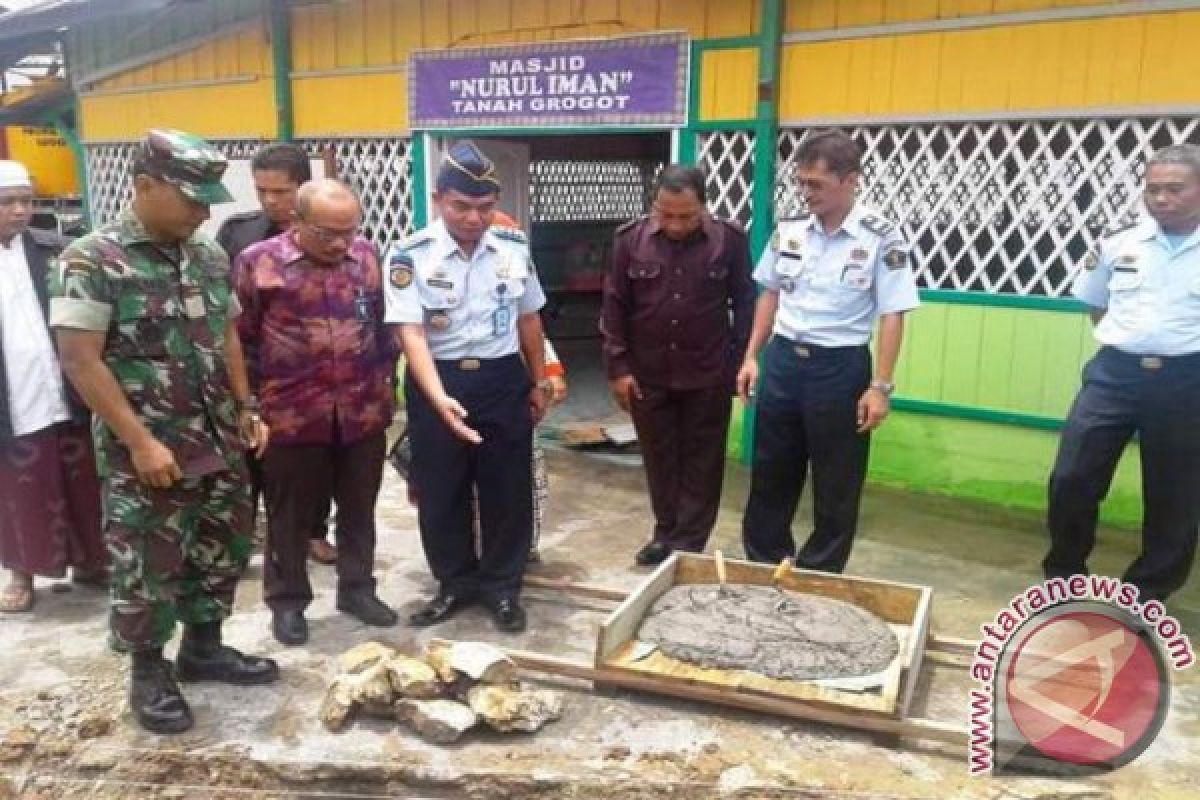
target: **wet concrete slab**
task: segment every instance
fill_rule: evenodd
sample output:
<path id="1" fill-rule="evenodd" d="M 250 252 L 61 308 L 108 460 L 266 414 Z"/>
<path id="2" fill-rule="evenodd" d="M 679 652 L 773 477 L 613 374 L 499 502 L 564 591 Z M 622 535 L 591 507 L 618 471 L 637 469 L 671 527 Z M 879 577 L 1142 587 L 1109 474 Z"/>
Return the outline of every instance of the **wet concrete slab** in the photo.
<path id="1" fill-rule="evenodd" d="M 1200 779 L 1200 670 L 1177 673 L 1167 722 L 1157 741 L 1135 762 L 1111 774 L 1087 779 L 970 778 L 963 748 L 895 740 L 818 724 L 626 691 L 596 693 L 579 681 L 548 681 L 567 694 L 564 718 L 534 735 L 471 734 L 451 748 L 426 744 L 398 725 L 364 719 L 338 735 L 323 730 L 315 714 L 338 653 L 371 638 L 414 653 L 431 637 L 480 640 L 589 662 L 606 604 L 544 591 L 526 592 L 530 629 L 517 637 L 496 633 L 485 613 L 475 608 L 434 629 L 368 629 L 334 609 L 332 568 L 312 566 L 317 598 L 310 610 L 311 642 L 303 648 L 284 649 L 271 638 L 257 557 L 239 592 L 237 613 L 226 628 L 230 644 L 279 659 L 285 679 L 270 688 L 184 687 L 198 719 L 194 732 L 164 739 L 139 732 L 125 708 L 126 665 L 105 649 L 105 597 L 93 591 L 54 592 L 41 582 L 35 614 L 0 617 L 0 798 L 280 797 L 661 798 L 734 797 L 1195 798 Z M 848 570 L 854 574 L 933 586 L 934 628 L 943 635 L 973 637 L 1014 595 L 1036 581 L 1044 542 L 1039 520 L 978 506 L 869 487 L 865 500 L 859 541 Z M 632 566 L 632 555 L 649 535 L 652 520 L 640 470 L 618 461 L 554 449 L 549 455 L 552 496 L 537 574 L 632 590 L 649 572 Z M 404 486 L 389 470 L 379 505 L 378 573 L 381 596 L 407 613 L 433 590 Z M 971 682 L 962 668 L 927 665 L 916 712 L 936 719 L 965 721 Z M 739 557 L 740 521 L 748 481 L 745 469 L 732 463 L 713 546 Z M 1105 531 L 1092 567 L 1117 575 L 1137 550 L 1129 532 Z M 1200 627 L 1200 596 L 1193 584 L 1169 608 L 1194 638 Z M 795 528 L 804 535 L 811 520 L 806 497 Z"/>

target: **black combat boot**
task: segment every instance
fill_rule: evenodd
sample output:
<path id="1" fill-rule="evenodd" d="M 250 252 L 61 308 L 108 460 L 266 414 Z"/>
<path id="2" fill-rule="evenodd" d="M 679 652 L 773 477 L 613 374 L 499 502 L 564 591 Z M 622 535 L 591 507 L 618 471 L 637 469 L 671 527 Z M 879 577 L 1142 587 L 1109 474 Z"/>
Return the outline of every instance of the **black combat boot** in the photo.
<path id="1" fill-rule="evenodd" d="M 159 734 L 169 734 L 180 733 L 190 729 L 194 722 L 192 714 L 171 673 L 171 664 L 163 659 L 161 647 L 153 650 L 135 651 L 132 656 L 132 668 L 129 703 L 137 721 L 145 730 Z"/>
<path id="2" fill-rule="evenodd" d="M 279 671 L 276 662 L 270 659 L 244 655 L 240 651 L 222 644 L 221 633 L 221 623 L 215 621 L 185 628 L 183 639 L 176 658 L 175 671 L 179 680 L 184 682 L 213 681 L 239 685 L 255 685 L 269 683 L 278 679 Z"/>

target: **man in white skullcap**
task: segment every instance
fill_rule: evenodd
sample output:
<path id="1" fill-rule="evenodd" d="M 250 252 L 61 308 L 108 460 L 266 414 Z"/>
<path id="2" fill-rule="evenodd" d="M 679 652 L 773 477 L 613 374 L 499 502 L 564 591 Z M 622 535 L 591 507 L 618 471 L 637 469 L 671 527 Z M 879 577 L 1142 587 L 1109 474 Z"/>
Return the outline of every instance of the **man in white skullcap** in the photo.
<path id="1" fill-rule="evenodd" d="M 33 576 L 62 577 L 70 565 L 75 583 L 105 587 L 107 558 L 102 541 L 100 494 L 86 411 L 63 377 L 47 323 L 47 270 L 67 242 L 56 235 L 29 228 L 33 207 L 33 185 L 28 171 L 19 162 L 0 160 L 0 563 L 10 571 L 10 582 L 0 593 L 0 612 L 28 612 L 34 603 Z"/>

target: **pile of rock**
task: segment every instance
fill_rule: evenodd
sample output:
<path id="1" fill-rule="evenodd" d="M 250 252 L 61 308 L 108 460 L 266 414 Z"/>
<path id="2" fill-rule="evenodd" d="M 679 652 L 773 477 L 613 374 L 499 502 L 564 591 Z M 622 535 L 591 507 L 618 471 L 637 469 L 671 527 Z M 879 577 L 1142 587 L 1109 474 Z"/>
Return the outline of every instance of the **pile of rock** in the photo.
<path id="1" fill-rule="evenodd" d="M 329 688 L 319 712 L 322 723 L 331 731 L 342 731 L 357 713 L 404 722 L 427 741 L 443 744 L 453 742 L 480 723 L 499 732 L 533 732 L 561 715 L 563 697 L 555 691 L 530 689 L 519 683 L 516 664 L 501 651 L 485 643 L 432 641 L 420 659 L 404 655 L 380 643 L 370 642 L 354 647 L 339 657 L 339 673 Z"/>

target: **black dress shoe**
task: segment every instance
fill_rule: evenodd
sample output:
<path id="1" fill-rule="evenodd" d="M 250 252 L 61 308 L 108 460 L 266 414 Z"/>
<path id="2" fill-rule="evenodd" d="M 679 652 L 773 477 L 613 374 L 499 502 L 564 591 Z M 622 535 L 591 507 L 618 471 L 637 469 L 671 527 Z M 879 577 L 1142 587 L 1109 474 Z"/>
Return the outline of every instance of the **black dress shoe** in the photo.
<path id="1" fill-rule="evenodd" d="M 395 611 L 385 604 L 373 592 L 361 592 L 347 595 L 339 595 L 336 604 L 337 609 L 355 617 L 365 624 L 370 626 L 389 627 L 397 623 L 398 617 Z"/>
<path id="2" fill-rule="evenodd" d="M 303 644 L 308 641 L 308 628 L 306 620 L 302 611 L 294 610 L 275 611 L 272 618 L 272 630 L 275 637 L 280 643 L 289 646 L 295 646 Z"/>
<path id="3" fill-rule="evenodd" d="M 439 592 L 424 608 L 410 615 L 409 620 L 410 624 L 417 627 L 425 627 L 437 624 L 449 618 L 462 609 L 471 605 L 471 601 L 464 596 L 448 592 Z"/>
<path id="4" fill-rule="evenodd" d="M 500 631 L 511 633 L 516 633 L 526 630 L 526 614 L 515 598 L 502 598 L 492 604 L 490 608 L 495 626 Z"/>
<path id="5" fill-rule="evenodd" d="M 176 734 L 189 730 L 195 722 L 190 709 L 171 673 L 171 663 L 162 659 L 160 650 L 134 653 L 129 698 L 130 706 L 139 725 L 147 731 L 158 734 Z"/>
<path id="6" fill-rule="evenodd" d="M 671 549 L 667 544 L 657 541 L 653 541 L 646 545 L 636 554 L 635 559 L 636 563 L 640 566 L 653 566 L 661 563 L 669 557 L 671 553 Z"/>

